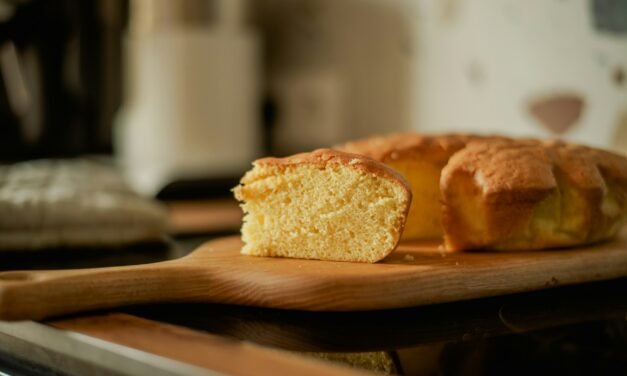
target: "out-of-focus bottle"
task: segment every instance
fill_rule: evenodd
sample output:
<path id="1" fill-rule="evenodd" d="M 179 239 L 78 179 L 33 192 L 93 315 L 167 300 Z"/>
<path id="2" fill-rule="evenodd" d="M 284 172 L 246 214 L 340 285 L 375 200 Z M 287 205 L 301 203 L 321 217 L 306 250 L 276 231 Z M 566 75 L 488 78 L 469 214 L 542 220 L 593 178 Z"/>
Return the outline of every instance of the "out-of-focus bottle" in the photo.
<path id="1" fill-rule="evenodd" d="M 130 8 L 130 23 L 125 45 L 126 58 L 125 73 L 125 100 L 116 122 L 115 149 L 129 182 L 139 191 L 154 196 L 166 185 L 175 181 L 239 176 L 260 153 L 261 140 L 258 116 L 259 98 L 259 76 L 258 41 L 255 34 L 244 26 L 243 18 L 246 3 L 240 0 L 132 0 Z"/>

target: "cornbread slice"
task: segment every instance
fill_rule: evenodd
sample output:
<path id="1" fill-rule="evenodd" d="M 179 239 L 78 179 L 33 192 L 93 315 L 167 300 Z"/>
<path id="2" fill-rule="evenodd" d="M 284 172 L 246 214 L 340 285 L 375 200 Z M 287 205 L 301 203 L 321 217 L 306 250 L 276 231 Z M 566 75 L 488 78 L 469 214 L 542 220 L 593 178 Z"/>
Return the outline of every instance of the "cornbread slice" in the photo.
<path id="1" fill-rule="evenodd" d="M 394 250 L 400 239 L 411 201 L 411 190 L 402 176 L 383 164 L 366 157 L 327 149 L 320 149 L 313 152 L 300 154 L 285 158 L 266 158 L 255 161 L 253 169 L 247 172 L 234 190 L 235 196 L 240 201 L 245 214 L 242 230 L 242 238 L 245 244 L 241 252 L 249 255 L 286 257 L 340 261 L 375 262 L 382 259 Z"/>
<path id="2" fill-rule="evenodd" d="M 452 250 L 487 248 L 498 250 L 524 250 L 581 245 L 608 239 L 615 236 L 627 219 L 627 158 L 599 149 L 553 141 L 523 140 L 502 140 L 476 140 L 454 155 L 442 172 L 441 181 L 442 205 L 442 223 L 446 248 Z"/>
<path id="3" fill-rule="evenodd" d="M 402 236 L 403 240 L 442 238 L 440 191 L 440 173 L 452 155 L 464 147 L 470 140 L 479 138 L 478 136 L 458 135 L 427 136 L 414 133 L 395 133 L 389 135 L 372 137 L 343 144 L 335 147 L 335 149 L 367 156 L 384 163 L 402 174 L 410 183 L 413 198 L 404 232 Z"/>

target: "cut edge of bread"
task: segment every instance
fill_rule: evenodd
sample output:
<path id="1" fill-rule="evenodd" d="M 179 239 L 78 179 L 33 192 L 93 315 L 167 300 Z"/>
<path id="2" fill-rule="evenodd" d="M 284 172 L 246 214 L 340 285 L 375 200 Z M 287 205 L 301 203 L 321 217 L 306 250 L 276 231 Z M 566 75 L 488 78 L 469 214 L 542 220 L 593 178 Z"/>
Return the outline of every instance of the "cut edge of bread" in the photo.
<path id="1" fill-rule="evenodd" d="M 403 177 L 392 169 L 379 162 L 363 156 L 326 149 L 320 149 L 310 153 L 304 153 L 285 158 L 266 158 L 255 161 L 253 169 L 247 172 L 234 190 L 235 197 L 240 201 L 245 214 L 242 230 L 242 238 L 245 244 L 241 252 L 248 255 L 360 262 L 376 262 L 384 258 L 395 249 L 401 237 L 411 201 L 411 190 Z"/>

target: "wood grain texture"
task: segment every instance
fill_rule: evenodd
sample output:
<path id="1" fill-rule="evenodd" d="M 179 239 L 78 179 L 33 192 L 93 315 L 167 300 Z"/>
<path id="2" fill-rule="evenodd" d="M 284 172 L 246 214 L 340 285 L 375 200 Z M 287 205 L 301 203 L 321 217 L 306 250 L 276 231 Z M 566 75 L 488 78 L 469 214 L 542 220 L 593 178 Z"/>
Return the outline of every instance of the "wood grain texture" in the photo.
<path id="1" fill-rule="evenodd" d="M 471 253 L 445 253 L 435 244 L 401 244 L 397 250 L 382 262 L 373 264 L 253 257 L 239 254 L 241 243 L 239 237 L 228 237 L 206 243 L 191 254 L 181 259 L 151 264 L 92 269 L 0 273 L 0 320 L 36 319 L 89 310 L 143 303 L 168 302 L 210 302 L 317 311 L 344 311 L 398 308 L 462 300 L 542 289 L 562 285 L 617 278 L 627 276 L 627 233 L 615 241 L 584 248 L 512 253 L 477 252 Z"/>

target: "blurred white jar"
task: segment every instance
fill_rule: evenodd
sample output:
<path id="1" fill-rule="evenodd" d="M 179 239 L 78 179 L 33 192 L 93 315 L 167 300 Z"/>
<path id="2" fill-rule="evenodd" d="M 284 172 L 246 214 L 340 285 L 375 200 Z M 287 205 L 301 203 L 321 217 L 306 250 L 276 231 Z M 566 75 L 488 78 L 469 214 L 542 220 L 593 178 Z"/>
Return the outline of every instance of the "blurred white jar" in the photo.
<path id="1" fill-rule="evenodd" d="M 125 101 L 117 119 L 115 141 L 116 152 L 127 178 L 136 189 L 144 194 L 155 195 L 167 184 L 174 181 L 237 176 L 249 167 L 251 161 L 261 154 L 261 137 L 258 117 L 259 99 L 259 64 L 258 41 L 253 33 L 242 26 L 243 3 L 239 0 L 177 0 L 136 0 L 131 3 L 130 27 L 125 47 L 126 57 Z"/>

